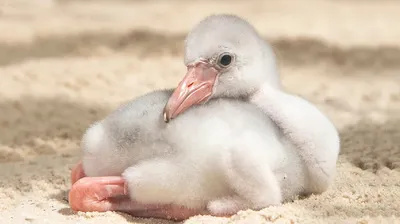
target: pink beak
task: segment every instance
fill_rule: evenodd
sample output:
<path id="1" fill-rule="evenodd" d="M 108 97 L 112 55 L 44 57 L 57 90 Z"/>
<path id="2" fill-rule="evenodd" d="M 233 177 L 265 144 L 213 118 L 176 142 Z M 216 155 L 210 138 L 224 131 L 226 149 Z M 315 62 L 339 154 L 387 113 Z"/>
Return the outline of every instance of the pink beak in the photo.
<path id="1" fill-rule="evenodd" d="M 211 96 L 213 92 L 213 87 L 215 83 L 218 73 L 217 69 L 208 63 L 202 61 L 189 66 L 187 72 L 185 76 L 173 93 L 169 99 L 164 109 L 164 121 L 167 123 L 172 119 L 176 118 L 180 114 L 188 109 L 192 106 L 200 104 L 206 102 Z"/>

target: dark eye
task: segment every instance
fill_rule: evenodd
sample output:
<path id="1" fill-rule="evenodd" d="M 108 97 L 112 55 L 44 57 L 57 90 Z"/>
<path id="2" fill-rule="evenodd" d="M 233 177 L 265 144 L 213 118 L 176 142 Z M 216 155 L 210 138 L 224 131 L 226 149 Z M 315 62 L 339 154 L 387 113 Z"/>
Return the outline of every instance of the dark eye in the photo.
<path id="1" fill-rule="evenodd" d="M 232 63 L 233 59 L 233 57 L 229 54 L 225 53 L 223 54 L 219 57 L 219 61 L 218 62 L 222 67 L 226 67 L 230 65 Z"/>

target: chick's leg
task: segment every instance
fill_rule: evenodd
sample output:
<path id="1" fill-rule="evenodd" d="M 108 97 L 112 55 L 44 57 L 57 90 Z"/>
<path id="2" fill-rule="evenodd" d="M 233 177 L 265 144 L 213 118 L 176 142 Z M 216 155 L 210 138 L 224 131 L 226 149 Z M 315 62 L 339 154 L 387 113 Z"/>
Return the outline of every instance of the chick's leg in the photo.
<path id="1" fill-rule="evenodd" d="M 69 193 L 69 203 L 72 209 L 76 211 L 89 212 L 98 211 L 96 212 L 119 211 L 127 213 L 137 217 L 158 218 L 176 220 L 183 220 L 196 215 L 205 214 L 199 211 L 175 205 L 143 204 L 131 200 L 128 193 L 125 180 L 120 176 L 96 177 L 86 177 L 80 162 L 72 171 L 71 176 L 72 187 Z"/>

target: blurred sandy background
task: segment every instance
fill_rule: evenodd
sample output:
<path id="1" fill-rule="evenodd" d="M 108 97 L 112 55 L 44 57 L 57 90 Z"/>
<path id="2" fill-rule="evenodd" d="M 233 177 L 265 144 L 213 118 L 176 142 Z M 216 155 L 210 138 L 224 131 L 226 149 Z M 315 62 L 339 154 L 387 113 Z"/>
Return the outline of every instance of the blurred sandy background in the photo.
<path id="1" fill-rule="evenodd" d="M 0 0 L 0 224 L 15 223 L 169 223 L 165 221 L 139 219 L 120 213 L 73 213 L 63 197 L 69 186 L 70 169 L 79 159 L 78 144 L 83 132 L 91 122 L 101 118 L 125 101 L 154 89 L 175 86 L 185 71 L 182 60 L 183 39 L 189 29 L 210 13 L 233 13 L 248 19 L 273 45 L 278 57 L 284 84 L 288 91 L 305 97 L 314 103 L 332 119 L 341 133 L 342 145 L 337 177 L 333 187 L 322 195 L 302 199 L 277 207 L 267 208 L 259 212 L 244 211 L 231 218 L 193 217 L 187 223 L 395 223 L 400 221 L 400 194 L 400 25 L 400 1 L 331 0 L 265 1 L 234 1 L 220 0 L 186 1 L 182 0 L 112 1 Z"/>

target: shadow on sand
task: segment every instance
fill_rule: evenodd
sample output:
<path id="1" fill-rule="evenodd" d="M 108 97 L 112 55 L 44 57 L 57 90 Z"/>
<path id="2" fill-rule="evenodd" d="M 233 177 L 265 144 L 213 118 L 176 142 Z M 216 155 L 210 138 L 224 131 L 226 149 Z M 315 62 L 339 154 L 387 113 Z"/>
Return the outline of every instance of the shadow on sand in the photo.
<path id="1" fill-rule="evenodd" d="M 123 51 L 139 55 L 143 57 L 154 56 L 160 54 L 177 55 L 181 56 L 183 52 L 183 42 L 186 34 L 168 34 L 168 35 L 147 30 L 132 30 L 131 32 L 123 33 L 99 32 L 91 32 L 68 36 L 59 36 L 37 37 L 32 43 L 26 44 L 10 44 L 0 43 L 0 66 L 8 65 L 25 61 L 34 58 L 64 57 L 76 55 L 85 55 L 96 54 L 96 50 L 100 47 L 114 51 Z M 302 37 L 289 39 L 282 38 L 269 40 L 271 43 L 277 55 L 279 63 L 294 65 L 312 65 L 322 61 L 346 72 L 358 70 L 362 70 L 400 69 L 400 48 L 397 46 L 390 46 L 368 47 L 365 46 L 353 47 L 345 49 L 322 41 L 317 39 Z"/>
<path id="2" fill-rule="evenodd" d="M 362 169 L 375 173 L 380 169 L 384 167 L 394 170 L 400 170 L 400 116 L 383 124 L 375 124 L 367 120 L 362 120 L 355 125 L 346 127 L 341 133 L 342 149 L 341 154 L 346 156 L 346 158 L 356 166 Z"/>
<path id="3" fill-rule="evenodd" d="M 72 141 L 79 141 L 84 131 L 93 122 L 105 116 L 111 109 L 109 110 L 98 105 L 88 105 L 61 98 L 34 98 L 26 95 L 18 100 L 7 101 L 0 101 L 0 109 L 1 113 L 0 120 L 0 141 L 2 145 L 18 148 L 26 146 L 33 148 L 41 153 L 49 154 L 54 153 L 56 149 L 41 144 L 40 140 L 54 140 L 61 139 Z M 0 155 L 0 162 L 5 162 L 6 155 Z M 7 158 L 18 158 L 17 151 L 15 155 L 8 155 Z"/>

